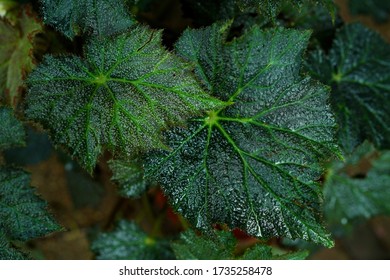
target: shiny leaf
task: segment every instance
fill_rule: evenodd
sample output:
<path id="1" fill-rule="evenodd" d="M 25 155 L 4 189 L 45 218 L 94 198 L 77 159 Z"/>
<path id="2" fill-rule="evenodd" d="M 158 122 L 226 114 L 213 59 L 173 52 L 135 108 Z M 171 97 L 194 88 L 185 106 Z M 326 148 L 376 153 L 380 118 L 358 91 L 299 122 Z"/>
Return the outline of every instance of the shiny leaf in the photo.
<path id="1" fill-rule="evenodd" d="M 123 156 L 128 156 L 136 152 L 158 147 L 164 147 L 160 135 L 160 131 L 172 124 L 183 123 L 186 118 L 198 114 L 204 110 L 214 108 L 222 102 L 208 96 L 201 88 L 189 70 L 189 66 L 163 48 L 161 44 L 161 33 L 139 25 L 127 33 L 115 38 L 95 38 L 86 46 L 83 58 L 73 56 L 59 57 L 48 56 L 28 78 L 29 91 L 27 101 L 28 107 L 26 112 L 28 117 L 41 123 L 50 130 L 54 143 L 66 146 L 72 155 L 77 158 L 82 166 L 91 171 L 95 165 L 98 157 L 105 148 L 119 153 Z"/>
<path id="2" fill-rule="evenodd" d="M 301 55 L 305 49 L 310 33 L 293 30 L 279 29 L 262 30 L 256 27 L 242 37 L 225 44 L 227 25 L 216 25 L 202 30 L 187 30 L 180 39 L 176 47 L 178 53 L 196 65 L 196 72 L 203 83 L 212 93 L 230 105 L 218 110 L 211 110 L 201 118 L 190 120 L 187 129 L 177 128 L 165 134 L 170 151 L 156 151 L 149 156 L 145 164 L 145 176 L 161 183 L 174 208 L 185 216 L 194 226 L 207 232 L 213 223 L 225 223 L 231 228 L 237 227 L 254 236 L 266 238 L 276 236 L 299 238 L 331 246 L 332 242 L 321 221 L 321 191 L 316 181 L 323 172 L 321 161 L 339 152 L 333 140 L 335 123 L 327 102 L 328 90 L 322 85 L 299 75 Z"/>

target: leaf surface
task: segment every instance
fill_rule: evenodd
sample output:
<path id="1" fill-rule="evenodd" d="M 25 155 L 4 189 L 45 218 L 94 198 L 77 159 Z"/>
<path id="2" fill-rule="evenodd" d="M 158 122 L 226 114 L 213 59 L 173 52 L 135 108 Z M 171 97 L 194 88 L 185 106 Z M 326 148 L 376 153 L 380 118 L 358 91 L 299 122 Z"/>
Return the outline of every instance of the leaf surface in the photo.
<path id="1" fill-rule="evenodd" d="M 275 254 L 270 246 L 262 244 L 256 244 L 246 250 L 242 256 L 235 255 L 235 252 L 237 241 L 231 232 L 221 231 L 214 231 L 212 236 L 207 236 L 197 235 L 193 230 L 189 230 L 181 234 L 180 239 L 172 244 L 172 247 L 176 257 L 179 260 L 230 260 L 234 259 L 257 260 L 286 259 L 305 259 L 307 256 L 307 252 L 303 251 L 281 254 Z"/>
<path id="2" fill-rule="evenodd" d="M 190 72 L 189 65 L 184 63 L 161 46 L 161 32 L 151 30 L 142 26 L 137 26 L 128 33 L 114 38 L 96 38 L 90 41 L 85 50 L 83 58 L 73 56 L 61 57 L 48 56 L 29 77 L 28 82 L 29 87 L 27 115 L 32 119 L 38 121 L 50 130 L 55 144 L 63 145 L 69 149 L 71 155 L 77 158 L 82 166 L 91 172 L 104 148 L 116 152 L 125 157 L 137 152 L 157 147 L 165 147 L 160 138 L 160 130 L 174 124 L 182 124 L 187 117 L 196 115 L 205 110 L 219 106 L 221 102 L 207 95 Z"/>
<path id="3" fill-rule="evenodd" d="M 12 246 L 4 233 L 0 230 L 0 260 L 22 260 L 26 259 L 26 256 L 22 253 L 13 247 Z"/>
<path id="4" fill-rule="evenodd" d="M 133 222 L 122 220 L 114 231 L 109 233 L 103 233 L 99 235 L 92 245 L 92 249 L 97 253 L 97 259 L 110 260 L 146 260 L 169 259 L 173 258 L 168 242 L 163 240 L 158 240 L 150 237 Z"/>
<path id="5" fill-rule="evenodd" d="M 338 118 L 339 130 L 339 141 L 347 154 L 351 153 L 356 147 L 367 139 L 379 147 L 390 148 L 390 115 L 388 111 L 390 107 L 390 46 L 375 32 L 359 24 L 353 24 L 346 26 L 338 31 L 332 47 L 327 56 L 321 49 L 310 53 L 306 66 L 311 75 L 327 84 L 332 86 L 331 101 Z"/>
<path id="6" fill-rule="evenodd" d="M 89 33 L 100 36 L 108 36 L 122 32 L 126 30 L 136 22 L 125 8 L 124 1 L 112 0 L 41 0 L 44 19 L 45 23 L 54 27 L 61 32 L 67 37 L 71 39 L 77 35 Z"/>
<path id="7" fill-rule="evenodd" d="M 25 145 L 25 132 L 22 123 L 18 121 L 13 114 L 13 110 L 9 108 L 0 106 L 0 151 L 11 147 Z"/>
<path id="8" fill-rule="evenodd" d="M 348 223 L 366 219 L 379 215 L 390 215 L 390 151 L 377 152 L 372 144 L 366 142 L 358 147 L 345 163 L 335 162 L 331 167 L 324 186 L 325 204 L 325 212 L 327 220 L 332 224 L 338 224 L 347 225 Z M 363 166 L 368 164 L 372 166 L 366 174 L 354 173 L 354 168 L 361 172 Z"/>
<path id="9" fill-rule="evenodd" d="M 4 167 L 0 169 L 0 230 L 11 240 L 27 241 L 35 238 L 42 237 L 52 232 L 60 230 L 60 227 L 49 214 L 46 209 L 47 205 L 44 201 L 34 194 L 34 189 L 29 186 L 30 176 L 25 172 L 21 170 L 8 167 Z"/>
<path id="10" fill-rule="evenodd" d="M 283 6 L 287 1 L 282 0 L 238 0 L 237 2 L 239 6 L 243 9 L 253 8 L 257 8 L 258 10 L 271 18 L 275 17 L 280 11 Z M 319 0 L 321 1 L 313 0 L 295 0 L 293 1 L 288 1 L 293 4 L 298 6 L 303 5 L 308 2 L 312 2 L 319 3 L 328 9 L 334 19 L 336 10 L 335 5 L 332 0 Z"/>
<path id="11" fill-rule="evenodd" d="M 113 173 L 111 180 L 119 184 L 119 192 L 122 196 L 130 198 L 137 198 L 141 196 L 146 190 L 148 186 L 145 181 L 143 177 L 143 171 L 142 164 L 138 162 L 134 161 L 120 160 L 113 160 L 108 163 Z"/>
<path id="12" fill-rule="evenodd" d="M 237 227 L 254 236 L 265 238 L 275 236 L 284 236 L 292 238 L 301 238 L 330 246 L 332 242 L 321 224 L 321 192 L 316 181 L 323 171 L 320 162 L 338 151 L 333 139 L 335 123 L 327 102 L 328 90 L 322 85 L 299 75 L 301 55 L 305 49 L 310 33 L 283 29 L 262 30 L 256 27 L 242 37 L 229 43 L 225 43 L 226 30 L 229 26 L 216 24 L 211 27 L 201 30 L 187 30 L 177 44 L 177 52 L 196 65 L 196 72 L 205 85 L 215 96 L 231 105 L 218 110 L 212 110 L 201 118 L 193 119 L 186 129 L 176 128 L 166 134 L 167 142 L 172 151 L 156 151 L 149 156 L 145 165 L 145 177 L 161 183 L 174 208 L 185 216 L 197 228 L 208 231 L 213 223 L 225 223 L 231 228 Z"/>

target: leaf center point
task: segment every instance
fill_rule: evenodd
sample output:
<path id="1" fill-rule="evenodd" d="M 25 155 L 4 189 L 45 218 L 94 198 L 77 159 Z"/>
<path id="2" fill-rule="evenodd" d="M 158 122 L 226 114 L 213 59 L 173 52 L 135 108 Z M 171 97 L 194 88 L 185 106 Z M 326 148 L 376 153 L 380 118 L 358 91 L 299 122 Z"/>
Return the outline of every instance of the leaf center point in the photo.
<path id="1" fill-rule="evenodd" d="M 208 111 L 208 115 L 205 119 L 205 123 L 210 126 L 213 126 L 218 123 L 219 118 L 218 113 L 219 112 L 211 111 L 209 113 Z"/>
<path id="2" fill-rule="evenodd" d="M 99 85 L 103 85 L 106 84 L 107 80 L 108 80 L 107 76 L 106 76 L 103 74 L 99 74 L 98 77 L 97 75 L 93 81 L 93 83 L 95 83 Z"/>

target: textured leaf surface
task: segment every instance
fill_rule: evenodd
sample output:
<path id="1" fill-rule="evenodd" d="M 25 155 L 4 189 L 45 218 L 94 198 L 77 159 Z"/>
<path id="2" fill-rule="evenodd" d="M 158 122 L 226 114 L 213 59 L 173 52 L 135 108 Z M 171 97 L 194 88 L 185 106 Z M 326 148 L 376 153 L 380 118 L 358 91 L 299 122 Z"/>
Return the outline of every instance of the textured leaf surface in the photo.
<path id="1" fill-rule="evenodd" d="M 85 50 L 84 59 L 77 57 L 54 57 L 48 56 L 30 76 L 28 80 L 29 87 L 27 116 L 40 122 L 49 129 L 56 144 L 61 144 L 68 148 L 71 154 L 77 158 L 83 167 L 91 171 L 104 147 L 112 151 L 116 151 L 125 156 L 141 150 L 164 146 L 160 138 L 160 130 L 174 123 L 181 123 L 189 116 L 196 115 L 205 109 L 214 108 L 222 102 L 208 96 L 201 88 L 189 70 L 187 65 L 167 51 L 161 45 L 161 32 L 138 26 L 128 33 L 112 39 L 103 38 L 91 40 Z"/>
<path id="2" fill-rule="evenodd" d="M 194 231 L 190 230 L 181 234 L 180 240 L 172 244 L 173 249 L 177 259 L 182 260 L 225 260 L 234 259 L 257 260 L 286 259 L 303 259 L 307 257 L 307 253 L 306 251 L 283 254 L 276 254 L 272 252 L 272 247 L 262 244 L 257 244 L 246 250 L 243 256 L 239 256 L 235 255 L 235 251 L 237 243 L 236 239 L 231 232 L 219 231 L 214 231 L 214 234 L 210 237 L 208 237 L 197 235 Z"/>
<path id="3" fill-rule="evenodd" d="M 26 259 L 26 258 L 23 253 L 12 247 L 12 246 L 4 233 L 3 233 L 0 228 L 0 260 L 22 260 Z"/>
<path id="4" fill-rule="evenodd" d="M 242 9 L 255 8 L 259 9 L 263 13 L 271 18 L 276 16 L 280 11 L 282 7 L 287 1 L 283 0 L 238 0 L 237 2 Z M 288 2 L 298 6 L 303 5 L 308 2 L 312 2 L 319 3 L 327 8 L 334 18 L 336 9 L 333 0 L 319 0 L 321 1 L 313 0 L 295 0 L 293 1 L 288 1 Z"/>
<path id="5" fill-rule="evenodd" d="M 362 14 L 369 15 L 373 16 L 374 19 L 379 22 L 384 22 L 388 20 L 390 15 L 390 1 L 386 0 L 350 0 L 349 2 L 348 0 L 349 7 L 352 14 Z"/>
<path id="6" fill-rule="evenodd" d="M 113 232 L 100 234 L 97 239 L 93 242 L 92 247 L 93 251 L 95 251 L 97 255 L 97 259 L 109 260 L 145 260 L 168 259 L 174 259 L 168 242 L 166 241 L 162 241 L 150 238 L 147 234 L 140 229 L 135 223 L 123 220 L 122 220 Z"/>
<path id="7" fill-rule="evenodd" d="M 356 146 L 362 143 L 366 138 L 381 147 L 386 148 L 390 147 L 390 115 L 388 111 L 390 107 L 390 47 L 378 34 L 359 24 L 353 24 L 345 27 L 338 32 L 328 56 L 321 49 L 310 54 L 307 63 L 307 68 L 312 76 L 332 86 L 331 101 L 338 118 L 340 142 L 347 153 L 351 153 Z"/>
<path id="8" fill-rule="evenodd" d="M 372 145 L 366 142 L 355 151 L 345 163 L 337 162 L 333 164 L 329 171 L 324 189 L 325 199 L 325 212 L 327 219 L 330 223 L 345 225 L 350 222 L 370 218 L 380 214 L 390 215 L 390 151 L 386 151 L 378 153 Z M 364 161 L 372 165 L 367 174 L 351 174 L 351 170 L 354 166 L 358 166 Z"/>
<path id="9" fill-rule="evenodd" d="M 122 32 L 126 30 L 136 22 L 134 20 L 128 12 L 124 4 L 125 1 L 111 0 L 41 0 L 44 19 L 45 23 L 54 27 L 68 37 L 72 38 L 78 35 L 89 33 L 100 36 L 108 36 Z"/>
<path id="10" fill-rule="evenodd" d="M 0 171 L 0 230 L 4 232 L 10 240 L 16 240 L 25 241 L 44 236 L 55 231 L 60 230 L 60 226 L 56 223 L 46 209 L 46 203 L 34 194 L 34 189 L 29 186 L 30 176 L 24 171 L 7 167 L 3 167 Z"/>
<path id="11" fill-rule="evenodd" d="M 321 224 L 321 192 L 315 181 L 323 171 L 319 162 L 337 150 L 333 141 L 334 120 L 327 104 L 328 93 L 326 88 L 310 79 L 299 76 L 301 54 L 305 49 L 310 33 L 283 29 L 273 29 L 261 31 L 257 26 L 241 38 L 224 44 L 226 26 L 215 25 L 199 31 L 187 30 L 178 43 L 177 50 L 182 56 L 196 64 L 196 71 L 206 87 L 215 95 L 231 105 L 219 110 L 211 111 L 202 118 L 192 120 L 186 129 L 177 128 L 166 134 L 166 140 L 172 151 L 157 151 L 149 157 L 145 165 L 146 177 L 154 178 L 161 183 L 175 209 L 183 214 L 196 227 L 207 231 L 214 223 L 225 223 L 231 228 L 238 227 L 257 237 L 284 236 L 309 240 L 331 246 L 332 242 Z"/>
<path id="12" fill-rule="evenodd" d="M 42 27 L 36 20 L 35 18 L 29 16 L 30 12 L 23 10 L 15 26 L 12 25 L 4 19 L 0 19 L 0 90 L 1 92 L 0 99 L 6 99 L 9 104 L 14 106 L 17 102 L 23 85 L 24 76 L 34 67 L 30 53 L 33 46 L 31 41 L 34 34 L 40 32 Z"/>
<path id="13" fill-rule="evenodd" d="M 110 169 L 112 170 L 113 174 L 111 179 L 119 185 L 119 193 L 123 196 L 131 198 L 136 198 L 141 196 L 147 189 L 147 185 L 143 177 L 143 169 L 141 164 L 134 161 L 130 162 L 125 160 L 114 160 L 109 162 Z"/>
<path id="14" fill-rule="evenodd" d="M 172 247 L 176 257 L 179 260 L 223 260 L 234 259 L 234 252 L 236 245 L 236 240 L 233 235 L 229 232 L 221 231 L 215 231 L 211 237 L 199 236 L 192 230 L 189 230 L 181 234 L 180 240 L 172 244 Z"/>
<path id="15" fill-rule="evenodd" d="M 12 109 L 4 107 L 0 107 L 0 151 L 15 146 L 20 146 L 25 144 L 25 134 L 24 129 L 22 123 L 17 120 L 13 113 Z"/>

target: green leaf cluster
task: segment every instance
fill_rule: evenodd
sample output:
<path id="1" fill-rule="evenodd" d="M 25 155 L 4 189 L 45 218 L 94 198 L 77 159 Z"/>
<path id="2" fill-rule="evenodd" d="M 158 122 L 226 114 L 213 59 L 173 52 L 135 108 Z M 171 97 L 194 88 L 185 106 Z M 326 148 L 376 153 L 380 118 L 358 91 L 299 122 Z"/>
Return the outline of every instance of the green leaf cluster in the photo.
<path id="1" fill-rule="evenodd" d="M 64 53 L 47 51 L 36 68 L 33 63 L 33 37 L 38 32 L 49 32 L 24 7 L 20 15 L 0 20 L 0 64 L 0 80 L 1 100 L 14 108 L 17 116 L 39 123 L 49 134 L 55 146 L 61 147 L 92 175 L 98 163 L 108 158 L 113 181 L 119 185 L 119 194 L 128 198 L 139 198 L 153 186 L 161 187 L 174 210 L 188 220 L 182 224 L 185 229 L 175 241 L 159 236 L 164 232 L 154 228 L 151 235 L 125 216 L 112 213 L 112 221 L 122 218 L 114 231 L 99 234 L 91 246 L 99 259 L 304 259 L 308 252 L 285 253 L 267 245 L 266 240 L 274 237 L 305 240 L 331 248 L 334 243 L 326 225 L 343 224 L 389 213 L 389 179 L 390 99 L 390 47 L 377 33 L 359 24 L 343 24 L 337 16 L 333 0 L 270 0 L 183 0 L 182 10 L 192 26 L 206 26 L 201 28 L 188 28 L 178 37 L 182 29 L 164 31 L 153 29 L 135 19 L 147 21 L 153 11 L 144 12 L 146 6 L 155 7 L 152 1 L 74 0 L 40 0 L 42 22 L 58 31 L 54 39 Z M 16 245 L 60 229 L 46 209 L 47 205 L 29 185 L 30 175 L 23 170 L 5 165 L 0 170 L 0 259 L 21 259 L 27 257 Z M 24 128 L 9 107 L 0 107 L 0 150 L 24 144 Z M 237 228 L 261 240 L 244 252 L 237 252 L 237 240 L 230 230 Z M 19 102 L 26 84 L 28 89 L 24 104 Z M 154 27 L 165 21 L 157 16 Z M 377 1 L 360 1 L 375 7 Z M 188 223 L 201 234 L 187 228 Z M 164 219 L 156 218 L 156 226 Z M 354 0 L 350 7 L 359 7 Z"/>
<path id="2" fill-rule="evenodd" d="M 335 123 L 327 102 L 328 90 L 320 84 L 299 74 L 301 57 L 311 33 L 278 28 L 265 30 L 255 27 L 241 37 L 227 43 L 226 36 L 228 25 L 216 24 L 201 30 L 187 30 L 175 45 L 178 53 L 196 66 L 196 73 L 210 93 L 229 104 L 223 108 L 210 111 L 202 117 L 190 120 L 187 129 L 177 128 L 165 134 L 170 151 L 156 151 L 149 156 L 145 165 L 145 176 L 159 181 L 175 209 L 181 213 L 197 228 L 207 231 L 215 223 L 225 223 L 231 228 L 239 227 L 254 236 L 264 238 L 279 236 L 304 239 L 330 246 L 332 242 L 321 223 L 321 192 L 316 181 L 323 171 L 319 161 L 339 152 L 333 141 Z"/>
<path id="3" fill-rule="evenodd" d="M 35 194 L 34 189 L 29 185 L 30 175 L 26 172 L 17 168 L 6 166 L 0 166 L 0 259 L 25 259 L 26 255 L 14 247 L 13 241 L 28 241 L 35 238 L 42 237 L 52 232 L 60 230 L 60 226 L 55 222 L 53 218 L 46 210 L 47 206 L 45 202 Z M 14 116 L 11 109 L 4 107 L 0 107 L 0 122 L 2 126 L 0 130 L 0 151 L 10 147 L 24 144 L 24 130 L 22 125 Z"/>
<path id="4" fill-rule="evenodd" d="M 308 256 L 308 251 L 300 251 L 292 253 L 281 253 L 273 252 L 272 247 L 262 244 L 257 244 L 246 249 L 243 254 L 237 255 L 236 250 L 237 240 L 231 232 L 221 231 L 214 230 L 212 236 L 207 236 L 197 235 L 194 231 L 190 230 L 183 232 L 178 240 L 174 241 L 158 238 L 152 238 L 133 222 L 121 220 L 118 224 L 114 231 L 106 233 L 100 233 L 93 242 L 92 247 L 97 259 L 130 260 L 170 259 L 185 260 L 217 260 L 240 259 L 248 260 L 293 259 L 304 259 Z"/>

